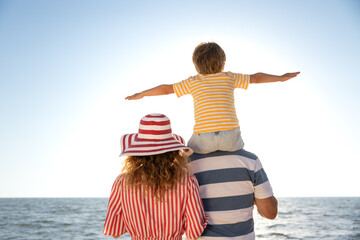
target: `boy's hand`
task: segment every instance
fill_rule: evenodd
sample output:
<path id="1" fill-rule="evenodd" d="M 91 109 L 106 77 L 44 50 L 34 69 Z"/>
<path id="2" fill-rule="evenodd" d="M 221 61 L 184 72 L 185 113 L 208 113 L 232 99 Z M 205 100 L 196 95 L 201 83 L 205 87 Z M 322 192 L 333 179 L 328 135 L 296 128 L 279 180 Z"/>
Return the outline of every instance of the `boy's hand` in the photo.
<path id="1" fill-rule="evenodd" d="M 297 76 L 300 72 L 295 72 L 293 73 L 287 73 L 283 75 L 272 75 L 264 73 L 257 73 L 250 75 L 250 83 L 265 83 L 280 82 L 278 81 L 282 82 L 286 81 Z"/>
<path id="2" fill-rule="evenodd" d="M 281 76 L 281 80 L 279 80 L 283 82 L 288 80 L 297 76 L 300 72 L 296 72 L 292 73 L 287 73 Z"/>
<path id="3" fill-rule="evenodd" d="M 130 96 L 128 96 L 124 99 L 129 100 L 137 100 L 143 98 L 143 95 L 141 93 L 137 93 Z"/>
<path id="4" fill-rule="evenodd" d="M 137 100 L 142 98 L 145 96 L 156 96 L 170 94 L 174 93 L 173 87 L 172 84 L 164 84 L 138 93 L 132 95 L 125 98 L 127 100 Z"/>

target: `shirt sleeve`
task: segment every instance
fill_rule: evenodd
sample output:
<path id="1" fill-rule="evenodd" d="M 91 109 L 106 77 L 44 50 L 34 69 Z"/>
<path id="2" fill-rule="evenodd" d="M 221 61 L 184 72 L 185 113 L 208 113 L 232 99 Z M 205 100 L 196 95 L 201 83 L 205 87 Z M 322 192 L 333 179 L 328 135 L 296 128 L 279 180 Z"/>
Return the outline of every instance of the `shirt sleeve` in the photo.
<path id="1" fill-rule="evenodd" d="M 250 75 L 243 74 L 239 73 L 233 73 L 233 75 L 235 83 L 234 82 L 235 88 L 247 89 L 250 82 Z"/>
<path id="2" fill-rule="evenodd" d="M 173 84 L 173 88 L 175 93 L 177 97 L 180 97 L 185 95 L 190 94 L 190 78 L 187 79 L 182 81 L 178 83 Z"/>
<path id="3" fill-rule="evenodd" d="M 186 233 L 187 239 L 195 239 L 201 236 L 202 233 L 207 225 L 208 221 L 208 217 L 206 216 L 201 198 L 200 198 L 198 181 L 195 176 L 191 174 L 189 178 L 187 187 L 188 195 L 185 214 L 186 220 Z"/>
<path id="4" fill-rule="evenodd" d="M 104 226 L 104 234 L 107 235 L 115 236 L 119 236 L 125 233 L 126 231 L 124 220 L 122 216 L 122 204 L 121 195 L 122 181 L 123 177 L 120 175 L 115 181 L 112 188 L 111 193 L 109 200 L 107 214 Z"/>
<path id="5" fill-rule="evenodd" d="M 262 166 L 261 161 L 258 159 L 257 158 L 254 172 L 254 192 L 255 198 L 262 199 L 267 198 L 273 196 L 273 191 L 269 181 L 266 173 Z"/>

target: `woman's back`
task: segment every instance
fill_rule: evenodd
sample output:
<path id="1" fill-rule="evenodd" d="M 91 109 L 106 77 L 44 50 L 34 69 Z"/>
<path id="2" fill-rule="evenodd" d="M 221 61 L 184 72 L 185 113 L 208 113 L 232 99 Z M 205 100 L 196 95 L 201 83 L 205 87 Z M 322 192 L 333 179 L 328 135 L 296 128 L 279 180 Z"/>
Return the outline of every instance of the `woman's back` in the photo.
<path id="1" fill-rule="evenodd" d="M 203 209 L 197 206 L 201 206 L 201 201 L 199 194 L 198 184 L 194 175 L 185 175 L 175 188 L 166 192 L 163 196 L 161 200 L 154 196 L 153 189 L 145 190 L 145 186 L 141 186 L 136 190 L 134 186 L 127 187 L 125 174 L 118 177 L 113 186 L 111 195 L 109 201 L 108 212 L 105 224 L 104 233 L 107 235 L 118 236 L 127 232 L 131 235 L 133 239 L 142 239 L 146 238 L 159 239 L 181 239 L 185 231 L 188 238 L 193 239 L 200 236 L 206 224 L 206 217 Z"/>

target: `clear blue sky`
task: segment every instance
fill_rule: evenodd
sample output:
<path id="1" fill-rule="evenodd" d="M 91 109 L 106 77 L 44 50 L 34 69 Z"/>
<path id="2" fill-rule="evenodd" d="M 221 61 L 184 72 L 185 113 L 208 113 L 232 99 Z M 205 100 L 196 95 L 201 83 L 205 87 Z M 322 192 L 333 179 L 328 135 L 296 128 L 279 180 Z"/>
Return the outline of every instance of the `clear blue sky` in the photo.
<path id="1" fill-rule="evenodd" d="M 149 98 L 133 102 L 125 101 L 124 97 L 135 92 L 164 83 L 174 83 L 196 74 L 191 59 L 193 49 L 200 42 L 217 41 L 227 54 L 226 70 L 250 74 L 257 72 L 276 74 L 301 70 L 299 77 L 285 83 L 251 85 L 247 91 L 236 90 L 236 105 L 246 149 L 257 154 L 262 161 L 277 196 L 360 196 L 358 174 L 360 166 L 360 86 L 358 74 L 360 63 L 360 2 L 355 0 L 320 1 L 316 0 L 292 1 L 129 1 L 41 1 L 1 0 L 0 8 L 0 197 L 108 197 L 112 183 L 121 168 L 119 140 L 122 134 L 136 132 L 141 117 L 152 112 L 160 112 L 168 115 L 172 122 L 173 131 L 189 139 L 193 124 L 192 98 L 186 97 L 177 99 L 174 95 Z"/>

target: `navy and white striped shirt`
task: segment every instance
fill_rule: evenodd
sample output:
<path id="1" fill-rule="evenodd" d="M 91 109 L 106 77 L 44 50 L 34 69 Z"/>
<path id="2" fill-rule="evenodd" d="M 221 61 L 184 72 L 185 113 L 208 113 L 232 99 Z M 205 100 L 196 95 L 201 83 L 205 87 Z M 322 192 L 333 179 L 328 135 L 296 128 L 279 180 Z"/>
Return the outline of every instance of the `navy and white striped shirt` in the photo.
<path id="1" fill-rule="evenodd" d="M 255 239 L 253 215 L 254 197 L 260 199 L 271 197 L 273 194 L 272 189 L 261 163 L 257 156 L 242 149 L 234 152 L 228 152 L 218 151 L 207 154 L 194 154 L 190 156 L 190 161 L 189 165 L 192 172 L 198 180 L 200 188 L 200 193 L 204 206 L 205 211 L 209 218 L 209 222 L 200 239 L 246 239 Z"/>

